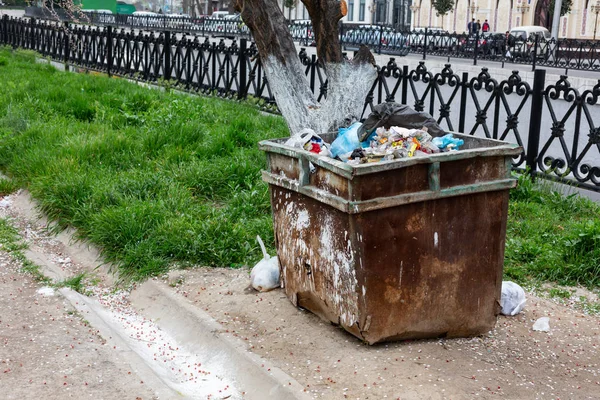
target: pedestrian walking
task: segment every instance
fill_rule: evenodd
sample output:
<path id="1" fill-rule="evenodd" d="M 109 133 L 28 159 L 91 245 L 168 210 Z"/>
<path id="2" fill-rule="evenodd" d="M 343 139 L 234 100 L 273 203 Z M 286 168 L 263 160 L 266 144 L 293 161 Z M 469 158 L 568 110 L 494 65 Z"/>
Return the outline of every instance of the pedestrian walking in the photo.
<path id="1" fill-rule="evenodd" d="M 490 28 L 490 26 L 487 19 L 486 19 L 483 24 L 482 27 L 482 31 L 485 32 L 489 32 Z"/>
<path id="2" fill-rule="evenodd" d="M 474 17 L 467 25 L 468 35 L 473 34 L 475 31 L 475 25 L 476 23 Z"/>

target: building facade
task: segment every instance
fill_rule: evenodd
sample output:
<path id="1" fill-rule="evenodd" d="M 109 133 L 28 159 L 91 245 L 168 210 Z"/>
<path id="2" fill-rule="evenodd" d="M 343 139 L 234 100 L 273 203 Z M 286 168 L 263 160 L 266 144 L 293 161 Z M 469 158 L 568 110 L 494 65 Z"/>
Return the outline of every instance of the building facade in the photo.
<path id="1" fill-rule="evenodd" d="M 468 22 L 473 18 L 482 22 L 487 19 L 493 32 L 505 32 L 514 27 L 525 25 L 533 25 L 546 26 L 551 31 L 552 17 L 550 7 L 550 0 L 457 0 L 453 11 L 443 17 L 437 16 L 431 5 L 431 0 L 415 0 L 415 4 L 411 8 L 414 23 L 414 27 L 438 27 L 453 32 L 466 32 Z M 560 19 L 558 38 L 594 39 L 600 36 L 598 30 L 598 14 L 600 10 L 600 0 L 573 0 L 571 11 Z"/>
<path id="2" fill-rule="evenodd" d="M 492 32 L 505 32 L 514 27 L 525 25 L 535 25 L 546 26 L 551 31 L 552 19 L 550 8 L 550 0 L 456 0 L 454 10 L 443 17 L 439 16 L 431 5 L 432 0 L 346 0 L 348 7 L 348 14 L 341 20 L 347 23 L 366 24 L 364 25 L 379 24 L 401 29 L 431 27 L 440 28 L 452 32 L 465 32 L 469 21 L 474 18 L 482 23 L 487 19 Z M 595 39 L 600 37 L 598 16 L 600 12 L 600 0 L 573 0 L 571 11 L 560 19 L 559 38 Z M 289 20 L 308 20 L 309 16 L 302 2 L 298 0 L 293 8 L 284 7 L 284 0 L 279 0 L 280 6 Z"/>
<path id="3" fill-rule="evenodd" d="M 411 14 L 410 7 L 413 0 L 346 0 L 348 9 L 348 13 L 341 21 L 348 23 L 369 25 L 376 24 L 391 26 L 400 29 L 406 29 L 410 28 Z M 279 4 L 283 11 L 286 18 L 290 20 L 307 20 L 310 18 L 302 2 L 298 0 L 293 8 L 284 7 L 284 0 L 278 0 Z"/>

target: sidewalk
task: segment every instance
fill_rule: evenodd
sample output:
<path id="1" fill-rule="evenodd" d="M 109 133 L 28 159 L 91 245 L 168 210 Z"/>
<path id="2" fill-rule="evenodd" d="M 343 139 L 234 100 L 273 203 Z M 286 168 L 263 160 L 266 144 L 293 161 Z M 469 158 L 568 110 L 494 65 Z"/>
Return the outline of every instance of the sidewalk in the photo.
<path id="1" fill-rule="evenodd" d="M 600 388 L 600 318 L 574 310 L 581 304 L 577 297 L 563 305 L 530 294 L 525 311 L 516 317 L 499 317 L 497 327 L 486 335 L 477 338 L 424 340 L 368 346 L 343 331 L 292 305 L 280 290 L 258 293 L 248 288 L 248 269 L 199 269 L 174 271 L 164 277 L 140 284 L 132 293 L 111 291 L 105 283 L 89 282 L 90 296 L 83 296 L 68 289 L 60 289 L 63 296 L 82 309 L 79 313 L 95 327 L 90 332 L 107 329 L 113 334 L 100 333 L 109 342 L 119 334 L 122 343 L 101 347 L 107 352 L 97 356 L 93 371 L 104 371 L 102 357 L 112 358 L 122 345 L 124 358 L 138 369 L 108 367 L 128 379 L 128 371 L 141 376 L 122 382 L 132 396 L 93 395 L 98 398 L 150 398 L 148 392 L 134 393 L 139 378 L 160 398 L 224 399 L 292 399 L 296 398 L 353 399 L 493 398 L 498 396 L 523 399 L 546 398 L 595 398 Z M 91 271 L 99 264 L 84 245 L 73 245 L 66 234 L 47 239 L 25 193 L 7 198 L 0 216 L 10 216 L 31 245 L 31 256 L 55 273 L 71 276 L 83 269 Z M 60 376 L 72 376 L 77 367 L 86 364 L 70 354 L 68 364 L 61 348 L 55 351 L 54 359 L 40 369 L 39 376 L 52 376 L 57 398 L 64 398 L 66 392 L 57 388 Z M 551 333 L 531 331 L 532 323 L 541 316 L 550 316 Z M 20 355 L 12 353 L 0 358 L 18 360 L 9 367 L 16 371 Z M 29 324 L 22 315 L 9 323 L 24 326 Z M 52 332 L 65 333 L 64 328 L 46 323 Z M 19 380 L 9 381 L 15 385 L 28 385 L 24 375 Z M 579 293 L 598 301 L 596 295 L 579 289 Z M 29 396 L 29 391 L 22 390 L 26 398 L 53 398 L 49 396 Z M 153 346 L 149 358 L 139 349 Z M 112 387 L 103 389 L 120 390 L 117 379 Z M 23 348 L 35 353 L 22 339 Z M 91 320 L 91 310 L 101 317 Z M 11 298 L 2 297 L 3 308 Z M 11 330 L 9 341 L 19 335 Z M 183 377 L 191 380 L 191 385 L 184 384 Z M 8 387 L 3 378 L 0 389 Z M 146 375 L 154 379 L 141 377 L 145 367 Z M 17 281 L 28 279 L 19 274 Z"/>

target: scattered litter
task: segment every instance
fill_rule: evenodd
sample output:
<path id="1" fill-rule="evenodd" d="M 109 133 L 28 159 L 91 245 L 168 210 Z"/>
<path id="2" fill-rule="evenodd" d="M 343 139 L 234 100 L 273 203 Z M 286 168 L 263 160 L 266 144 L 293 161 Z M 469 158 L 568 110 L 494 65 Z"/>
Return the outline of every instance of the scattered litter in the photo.
<path id="1" fill-rule="evenodd" d="M 327 156 L 331 156 L 329 148 L 329 144 L 325 142 L 322 138 L 311 129 L 306 128 L 301 131 L 297 134 L 291 137 L 287 140 L 285 144 L 294 147 L 303 149 L 307 151 L 321 155 Z"/>
<path id="2" fill-rule="evenodd" d="M 540 317 L 534 324 L 532 329 L 535 331 L 549 332 L 550 330 L 549 321 L 549 317 Z"/>
<path id="3" fill-rule="evenodd" d="M 37 294 L 39 294 L 43 296 L 54 296 L 55 292 L 54 288 L 48 287 L 43 287 L 37 290 Z"/>
<path id="4" fill-rule="evenodd" d="M 257 239 L 263 252 L 264 258 L 253 267 L 251 271 L 251 284 L 254 289 L 260 292 L 267 292 L 280 286 L 280 274 L 278 260 L 277 256 L 270 257 L 266 251 L 264 244 L 258 235 Z"/>
<path id="5" fill-rule="evenodd" d="M 501 313 L 508 316 L 512 316 L 516 315 L 521 312 L 526 303 L 526 299 L 524 290 L 517 284 L 511 281 L 502 281 L 501 300 L 501 306 L 502 308 Z"/>
<path id="6" fill-rule="evenodd" d="M 419 129 L 411 129 L 395 126 L 393 126 L 388 129 L 380 127 L 368 137 L 367 141 L 362 143 L 362 147 L 339 157 L 343 160 L 353 164 L 358 164 L 405 158 L 410 157 L 425 156 L 441 152 L 457 150 L 465 142 L 461 139 L 454 138 L 452 134 L 448 134 L 440 138 L 433 138 L 428 132 L 426 127 Z"/>
<path id="7" fill-rule="evenodd" d="M 464 140 L 454 137 L 452 133 L 445 134 L 443 130 L 429 114 L 415 111 L 407 106 L 394 103 L 385 103 L 376 107 L 364 123 L 356 122 L 347 127 L 338 128 L 338 134 L 330 145 L 311 129 L 305 129 L 288 139 L 284 144 L 322 155 L 328 156 L 348 163 L 352 165 L 428 155 L 437 153 L 457 150 L 464 144 Z"/>
<path id="8" fill-rule="evenodd" d="M 389 126 L 396 126 L 411 129 L 422 129 L 424 126 L 428 132 L 434 137 L 443 136 L 445 132 L 429 114 L 422 112 L 415 111 L 409 106 L 391 102 L 387 102 L 375 106 L 372 111 L 359 130 L 359 139 L 364 142 L 378 127 Z"/>
<path id="9" fill-rule="evenodd" d="M 3 208 L 7 208 L 11 205 L 11 201 L 9 199 L 5 198 L 4 197 L 1 201 L 0 199 L 0 207 Z"/>

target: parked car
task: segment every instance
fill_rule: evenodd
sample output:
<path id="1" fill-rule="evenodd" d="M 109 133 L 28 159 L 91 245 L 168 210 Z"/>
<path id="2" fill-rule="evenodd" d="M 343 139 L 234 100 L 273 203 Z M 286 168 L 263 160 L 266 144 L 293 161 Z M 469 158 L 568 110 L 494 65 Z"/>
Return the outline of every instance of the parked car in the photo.
<path id="1" fill-rule="evenodd" d="M 212 18 L 223 18 L 231 14 L 227 11 L 215 11 L 209 16 Z"/>
<path id="2" fill-rule="evenodd" d="M 480 34 L 479 39 L 477 47 L 478 51 L 478 55 L 489 56 L 504 55 L 506 51 L 506 38 L 504 33 L 496 32 L 488 32 Z M 477 39 L 477 35 L 470 35 L 464 39 L 464 44 L 462 47 L 463 53 L 473 54 L 475 50 L 475 44 Z"/>
<path id="3" fill-rule="evenodd" d="M 111 10 L 103 9 L 84 9 L 86 10 L 81 10 L 84 14 L 88 16 L 88 17 L 92 23 L 107 24 L 115 24 L 115 16 Z"/>
<path id="4" fill-rule="evenodd" d="M 163 23 L 163 16 L 160 14 L 148 11 L 136 11 L 128 16 L 128 24 L 132 26 L 141 28 L 142 29 L 154 28 L 158 28 L 162 27 Z"/>
<path id="5" fill-rule="evenodd" d="M 458 46 L 459 42 L 456 35 L 451 34 L 447 31 L 440 28 L 431 27 L 425 28 L 421 27 L 416 29 L 408 36 L 409 46 L 415 51 L 421 51 L 425 45 L 426 40 L 428 50 L 433 51 L 437 51 L 441 50 L 448 51 L 454 51 Z"/>
<path id="6" fill-rule="evenodd" d="M 395 33 L 391 28 L 379 25 L 358 25 L 360 26 L 355 26 L 346 30 L 341 37 L 342 44 L 346 50 L 357 50 L 362 45 L 366 45 L 370 47 L 386 46 Z"/>
<path id="7" fill-rule="evenodd" d="M 545 27 L 537 26 L 521 26 L 510 29 L 509 46 L 510 58 L 517 58 L 532 59 L 534 55 L 538 58 L 546 58 L 548 54 L 548 43 L 551 38 L 551 33 Z M 536 53 L 535 49 L 536 37 L 538 44 Z"/>
<path id="8" fill-rule="evenodd" d="M 293 39 L 300 42 L 305 45 L 315 46 L 316 44 L 312 27 L 312 20 L 294 20 L 289 23 L 289 29 Z"/>

